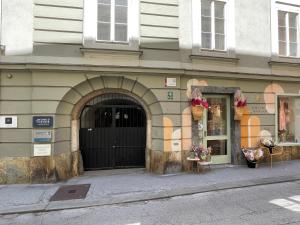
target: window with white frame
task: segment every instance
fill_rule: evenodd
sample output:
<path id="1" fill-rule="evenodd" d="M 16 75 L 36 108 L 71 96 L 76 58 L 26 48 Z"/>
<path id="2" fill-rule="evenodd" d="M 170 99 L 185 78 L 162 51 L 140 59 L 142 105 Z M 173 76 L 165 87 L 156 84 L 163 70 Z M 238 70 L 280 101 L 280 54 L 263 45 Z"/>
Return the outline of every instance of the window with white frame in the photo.
<path id="1" fill-rule="evenodd" d="M 225 50 L 225 2 L 221 1 L 209 0 L 201 0 L 201 47 L 204 48 L 208 49 Z"/>
<path id="2" fill-rule="evenodd" d="M 286 95 L 279 95 L 277 101 L 277 108 L 278 122 L 277 126 L 278 128 L 277 135 L 278 133 L 277 139 L 279 143 L 286 144 L 300 144 L 300 126 L 299 128 L 300 120 L 300 96 Z"/>
<path id="3" fill-rule="evenodd" d="M 97 24 L 97 40 L 101 41 L 105 41 L 128 42 L 128 25 L 127 27 L 128 21 L 128 4 L 127 0 L 98 0 L 98 8 L 97 15 L 98 19 Z"/>
<path id="4" fill-rule="evenodd" d="M 83 45 L 87 48 L 95 48 L 129 50 L 138 50 L 139 38 L 139 1 L 135 0 L 84 0 L 83 36 Z"/>
<path id="5" fill-rule="evenodd" d="M 282 11 L 278 11 L 278 37 L 279 55 L 286 56 L 292 56 L 296 57 L 298 54 L 298 50 L 297 52 L 298 46 L 298 42 L 297 38 L 298 28 L 297 20 L 298 14 L 295 13 Z"/>
<path id="6" fill-rule="evenodd" d="M 272 49 L 273 55 L 276 55 L 286 57 L 300 57 L 300 46 L 299 48 L 300 34 L 299 26 L 300 20 L 300 0 L 272 0 L 272 10 L 271 14 L 272 20 Z"/>
<path id="7" fill-rule="evenodd" d="M 192 25 L 193 47 L 193 54 L 218 55 L 223 54 L 229 55 L 233 57 L 235 46 L 235 13 L 234 4 L 235 0 L 192 0 Z"/>

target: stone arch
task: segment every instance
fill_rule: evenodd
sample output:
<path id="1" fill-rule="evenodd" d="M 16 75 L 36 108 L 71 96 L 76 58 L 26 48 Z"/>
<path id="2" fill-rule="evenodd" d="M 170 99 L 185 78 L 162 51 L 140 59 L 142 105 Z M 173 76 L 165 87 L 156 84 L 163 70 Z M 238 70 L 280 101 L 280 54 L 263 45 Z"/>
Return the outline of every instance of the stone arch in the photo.
<path id="1" fill-rule="evenodd" d="M 147 119 L 147 129 L 146 152 L 146 168 L 149 172 L 151 169 L 151 161 L 150 163 L 152 144 L 152 137 L 151 133 L 152 123 L 152 115 L 162 115 L 162 108 L 158 100 L 149 88 L 139 82 L 138 79 L 133 79 L 121 76 L 87 76 L 86 80 L 71 88 L 64 96 L 58 106 L 56 112 L 58 114 L 66 114 L 70 116 L 71 120 L 70 137 L 71 135 L 70 142 L 72 175 L 75 176 L 81 173 L 83 169 L 80 150 L 79 147 L 79 119 L 83 108 L 88 101 L 100 95 L 108 93 L 119 93 L 127 95 L 138 101 L 145 111 Z"/>

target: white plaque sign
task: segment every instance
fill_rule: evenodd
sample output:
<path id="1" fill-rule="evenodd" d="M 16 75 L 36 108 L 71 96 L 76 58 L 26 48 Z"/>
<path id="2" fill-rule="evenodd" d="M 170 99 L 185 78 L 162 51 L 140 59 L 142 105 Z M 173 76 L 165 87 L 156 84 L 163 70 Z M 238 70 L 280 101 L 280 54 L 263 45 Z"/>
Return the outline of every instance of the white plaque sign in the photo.
<path id="1" fill-rule="evenodd" d="M 51 144 L 34 144 L 34 156 L 50 156 L 51 154 Z"/>
<path id="2" fill-rule="evenodd" d="M 166 78 L 165 82 L 165 86 L 168 87 L 176 87 L 176 78 Z"/>
<path id="3" fill-rule="evenodd" d="M 33 141 L 36 142 L 51 142 L 52 138 L 52 131 L 50 130 L 34 130 L 33 133 Z"/>
<path id="4" fill-rule="evenodd" d="M 0 128 L 17 128 L 17 116 L 0 116 Z"/>

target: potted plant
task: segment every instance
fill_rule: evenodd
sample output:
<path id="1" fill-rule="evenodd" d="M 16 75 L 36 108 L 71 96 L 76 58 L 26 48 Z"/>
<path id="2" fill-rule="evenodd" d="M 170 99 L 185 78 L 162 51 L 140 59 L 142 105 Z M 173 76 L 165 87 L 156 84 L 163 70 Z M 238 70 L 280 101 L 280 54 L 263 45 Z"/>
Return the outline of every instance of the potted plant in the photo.
<path id="1" fill-rule="evenodd" d="M 248 167 L 251 168 L 256 168 L 257 163 L 263 156 L 263 150 L 260 148 L 243 148 L 242 151 L 246 159 Z"/>
<path id="2" fill-rule="evenodd" d="M 234 99 L 234 108 L 235 112 L 234 119 L 237 120 L 241 120 L 242 117 L 244 113 L 244 109 L 247 104 L 246 98 L 245 97 L 241 91 L 242 90 L 238 90 L 235 92 Z"/>
<path id="3" fill-rule="evenodd" d="M 190 153 L 188 159 L 198 160 L 201 161 L 206 162 L 210 162 L 211 160 L 211 156 L 212 148 L 210 147 L 206 148 L 201 145 L 193 145 Z"/>

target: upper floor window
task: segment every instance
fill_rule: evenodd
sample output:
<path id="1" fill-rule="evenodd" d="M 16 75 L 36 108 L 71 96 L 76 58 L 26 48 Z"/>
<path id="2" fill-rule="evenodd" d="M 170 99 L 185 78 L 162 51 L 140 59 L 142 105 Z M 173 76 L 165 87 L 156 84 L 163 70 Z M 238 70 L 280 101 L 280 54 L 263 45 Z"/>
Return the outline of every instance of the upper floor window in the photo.
<path id="1" fill-rule="evenodd" d="M 224 54 L 229 55 L 234 54 L 235 38 L 235 19 L 234 0 L 192 0 L 192 17 L 193 47 L 193 54 L 203 54 L 207 55 L 214 54 Z"/>
<path id="2" fill-rule="evenodd" d="M 135 0 L 84 0 L 83 36 L 83 44 L 85 48 L 115 49 L 118 50 L 138 50 L 139 44 L 139 1 Z"/>
<path id="3" fill-rule="evenodd" d="M 272 20 L 272 49 L 273 55 L 288 57 L 300 57 L 300 49 L 299 45 L 300 37 L 299 27 L 300 19 L 300 4 L 299 0 L 272 0 L 272 14 L 271 12 Z"/>
<path id="4" fill-rule="evenodd" d="M 101 41 L 105 41 L 128 42 L 128 0 L 98 0 L 98 10 L 97 14 L 98 18 L 97 23 L 97 40 Z"/>
<path id="5" fill-rule="evenodd" d="M 298 37 L 297 39 L 298 28 L 297 19 L 298 15 L 295 13 L 282 11 L 278 11 L 278 37 L 279 55 L 286 56 L 291 56 L 296 57 L 298 54 Z"/>
<path id="6" fill-rule="evenodd" d="M 208 0 L 202 0 L 201 3 L 201 44 L 202 48 L 221 50 L 225 50 L 225 2 L 220 1 Z"/>

